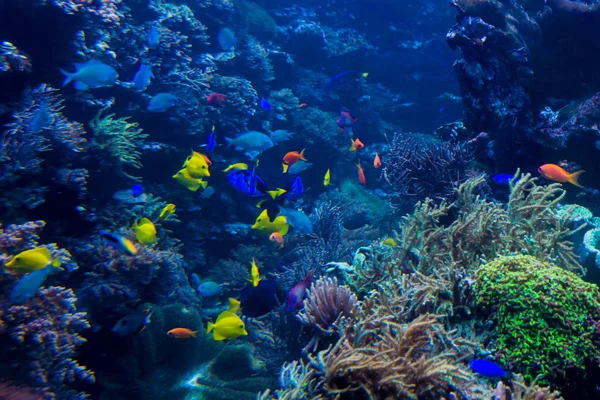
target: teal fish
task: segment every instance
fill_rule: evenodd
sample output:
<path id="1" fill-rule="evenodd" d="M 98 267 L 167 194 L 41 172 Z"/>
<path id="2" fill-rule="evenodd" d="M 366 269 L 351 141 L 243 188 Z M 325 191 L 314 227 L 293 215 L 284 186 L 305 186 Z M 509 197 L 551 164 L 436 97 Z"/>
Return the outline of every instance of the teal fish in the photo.
<path id="1" fill-rule="evenodd" d="M 176 104 L 177 100 L 176 96 L 170 93 L 160 93 L 151 98 L 148 104 L 147 109 L 152 112 L 165 112 Z"/>
<path id="2" fill-rule="evenodd" d="M 270 133 L 270 137 L 275 144 L 280 143 L 289 139 L 293 136 L 293 133 L 286 130 L 277 130 Z"/>
<path id="3" fill-rule="evenodd" d="M 96 60 L 91 60 L 86 62 L 74 64 L 76 71 L 72 73 L 59 69 L 62 74 L 66 76 L 62 86 L 64 86 L 73 81 L 75 89 L 80 90 L 85 90 L 89 88 L 94 88 L 105 87 L 114 85 L 118 75 L 117 71 L 110 66 Z"/>
<path id="4" fill-rule="evenodd" d="M 250 131 L 240 135 L 235 138 L 224 138 L 229 146 L 234 146 L 236 149 L 244 152 L 252 159 L 262 152 L 274 146 L 274 142 L 270 137 L 263 133 L 255 131 Z"/>
<path id="5" fill-rule="evenodd" d="M 14 304 L 21 304 L 36 294 L 48 275 L 53 272 L 61 269 L 49 264 L 48 266 L 42 269 L 36 270 L 22 277 L 17 284 L 12 290 L 9 296 L 9 301 Z"/>
<path id="6" fill-rule="evenodd" d="M 301 160 L 289 166 L 287 173 L 290 174 L 294 175 L 299 174 L 299 173 L 304 171 L 313 165 L 312 163 Z"/>

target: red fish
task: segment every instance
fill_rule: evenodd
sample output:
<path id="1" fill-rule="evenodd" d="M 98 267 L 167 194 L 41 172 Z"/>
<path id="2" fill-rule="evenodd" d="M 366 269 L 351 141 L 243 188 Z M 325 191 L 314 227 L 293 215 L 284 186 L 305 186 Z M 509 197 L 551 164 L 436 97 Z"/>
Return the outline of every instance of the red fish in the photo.
<path id="1" fill-rule="evenodd" d="M 286 173 L 290 165 L 291 165 L 301 160 L 303 161 L 307 161 L 304 155 L 305 148 L 301 152 L 293 151 L 286 153 L 283 158 L 282 161 L 283 172 Z"/>
<path id="2" fill-rule="evenodd" d="M 196 338 L 197 331 L 193 331 L 189 329 L 185 328 L 175 328 L 167 332 L 167 335 L 171 337 L 179 339 Z"/>
<path id="3" fill-rule="evenodd" d="M 306 278 L 298 283 L 292 288 L 288 294 L 286 305 L 286 311 L 291 311 L 298 307 L 301 304 L 307 288 L 309 287 L 312 281 L 312 273 L 309 273 Z"/>
<path id="4" fill-rule="evenodd" d="M 357 165 L 356 163 L 358 170 L 358 178 L 360 183 L 364 186 L 366 185 L 366 180 L 363 169 L 362 168 L 359 161 L 359 163 Z"/>
<path id="5" fill-rule="evenodd" d="M 378 169 L 379 168 L 381 167 L 382 163 L 380 158 L 378 154 L 376 153 L 375 152 L 375 156 L 373 164 L 374 168 Z"/>
<path id="6" fill-rule="evenodd" d="M 569 173 L 562 168 L 557 165 L 553 164 L 545 164 L 538 168 L 538 172 L 544 177 L 550 180 L 563 183 L 567 182 L 571 183 L 576 186 L 583 188 L 584 187 L 579 184 L 578 180 L 581 174 L 586 171 L 581 170 L 573 173 Z"/>
<path id="7" fill-rule="evenodd" d="M 207 102 L 212 105 L 215 106 L 220 106 L 226 101 L 227 97 L 223 94 L 222 94 L 215 92 L 211 92 L 207 97 Z"/>
<path id="8" fill-rule="evenodd" d="M 336 118 L 336 123 L 339 127 L 340 128 L 340 132 L 343 132 L 352 128 L 355 123 L 356 123 L 357 119 L 353 118 L 349 112 L 341 112 L 337 119 Z"/>
<path id="9" fill-rule="evenodd" d="M 351 139 L 351 145 L 349 149 L 351 151 L 359 151 L 363 149 L 364 149 L 365 146 L 358 138 L 354 140 Z"/>

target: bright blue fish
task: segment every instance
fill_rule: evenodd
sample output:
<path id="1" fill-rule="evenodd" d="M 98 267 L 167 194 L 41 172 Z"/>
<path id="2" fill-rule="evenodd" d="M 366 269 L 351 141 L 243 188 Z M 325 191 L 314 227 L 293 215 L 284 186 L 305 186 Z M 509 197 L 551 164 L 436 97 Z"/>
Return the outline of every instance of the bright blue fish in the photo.
<path id="1" fill-rule="evenodd" d="M 151 27 L 149 31 L 148 30 L 147 41 L 148 48 L 153 49 L 157 47 L 159 43 L 160 39 L 160 34 L 159 30 L 155 27 Z"/>
<path id="2" fill-rule="evenodd" d="M 470 368 L 475 372 L 485 377 L 494 378 L 499 378 L 508 377 L 509 374 L 502 369 L 499 365 L 493 362 L 483 359 L 477 359 L 479 360 L 474 360 L 469 363 Z"/>
<path id="3" fill-rule="evenodd" d="M 215 128 L 214 125 L 211 131 L 208 136 L 207 140 L 206 149 L 209 151 L 207 152 L 212 152 L 213 150 L 216 146 L 216 135 Z"/>
<path id="4" fill-rule="evenodd" d="M 265 195 L 261 190 L 265 191 L 266 186 L 265 182 L 251 171 L 245 170 L 235 170 L 228 173 L 227 177 L 230 184 L 234 189 L 251 197 L 261 197 Z"/>
<path id="5" fill-rule="evenodd" d="M 144 91 L 147 87 L 150 84 L 151 80 L 154 76 L 152 72 L 152 65 L 146 63 L 142 63 L 139 68 L 139 69 L 135 75 L 133 80 L 134 88 L 139 91 Z"/>
<path id="6" fill-rule="evenodd" d="M 43 283 L 47 276 L 57 268 L 51 265 L 49 265 L 42 269 L 34 271 L 21 278 L 17 284 L 12 290 L 9 296 L 9 301 L 14 304 L 21 304 L 35 295 Z"/>
<path id="7" fill-rule="evenodd" d="M 160 93 L 152 97 L 147 106 L 148 111 L 155 112 L 165 112 L 176 104 L 177 100 L 176 96 L 170 93 Z"/>
<path id="8" fill-rule="evenodd" d="M 72 73 L 59 69 L 62 74 L 66 76 L 62 86 L 64 86 L 73 81 L 75 89 L 80 90 L 85 90 L 89 88 L 94 88 L 112 86 L 118 77 L 118 74 L 116 70 L 110 66 L 96 60 L 90 60 L 90 61 L 75 64 L 76 72 Z"/>
<path id="9" fill-rule="evenodd" d="M 142 186 L 138 184 L 134 184 L 131 188 L 131 193 L 132 197 L 136 198 L 142 195 L 143 193 L 143 188 Z"/>
<path id="10" fill-rule="evenodd" d="M 286 189 L 288 190 L 282 196 L 292 201 L 295 201 L 301 198 L 304 192 L 303 185 L 301 180 L 299 176 L 296 176 L 289 184 Z"/>
<path id="11" fill-rule="evenodd" d="M 263 98 L 261 98 L 259 104 L 262 109 L 267 110 L 271 110 L 271 105 Z"/>
<path id="12" fill-rule="evenodd" d="M 506 174 L 498 174 L 492 177 L 492 181 L 496 184 L 500 186 L 508 186 L 512 181 L 513 183 L 518 179 L 513 176 L 514 175 Z"/>

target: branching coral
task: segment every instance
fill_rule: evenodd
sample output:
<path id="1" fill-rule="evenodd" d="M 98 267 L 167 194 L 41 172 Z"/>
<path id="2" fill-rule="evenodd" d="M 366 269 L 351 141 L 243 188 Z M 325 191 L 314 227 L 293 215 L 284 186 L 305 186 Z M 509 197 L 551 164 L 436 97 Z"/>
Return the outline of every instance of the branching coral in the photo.
<path id="1" fill-rule="evenodd" d="M 101 114 L 109 107 L 105 107 L 99 111 L 95 118 L 90 123 L 94 136 L 92 143 L 92 148 L 100 152 L 104 158 L 101 160 L 109 166 L 116 167 L 123 176 L 136 180 L 138 179 L 125 171 L 124 167 L 129 166 L 137 169 L 141 168 L 141 153 L 140 148 L 143 144 L 144 140 L 149 135 L 142 133 L 142 130 L 137 123 L 129 123 L 127 117 L 123 118 L 114 119 L 115 114 L 111 114 L 104 116 Z"/>
<path id="2" fill-rule="evenodd" d="M 473 287 L 475 303 L 481 309 L 492 311 L 491 318 L 496 324 L 498 354 L 502 362 L 524 372 L 525 380 L 530 381 L 539 374 L 543 375 L 542 383 L 555 374 L 563 374 L 571 368 L 582 368 L 586 359 L 593 359 L 597 364 L 600 359 L 600 352 L 593 342 L 597 339 L 594 324 L 600 320 L 600 293 L 595 285 L 584 282 L 574 274 L 549 263 L 538 261 L 535 257 L 519 255 L 500 257 L 483 265 L 477 272 L 477 278 Z"/>

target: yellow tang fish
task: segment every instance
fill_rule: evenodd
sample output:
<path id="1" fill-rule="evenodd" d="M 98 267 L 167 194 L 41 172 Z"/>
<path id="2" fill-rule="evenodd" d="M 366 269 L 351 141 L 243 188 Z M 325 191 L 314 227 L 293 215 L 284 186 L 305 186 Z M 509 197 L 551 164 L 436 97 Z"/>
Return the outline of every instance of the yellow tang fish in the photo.
<path id="1" fill-rule="evenodd" d="M 331 176 L 330 173 L 330 169 L 328 169 L 325 174 L 323 183 L 325 187 L 329 185 L 330 184 L 330 180 Z"/>
<path id="2" fill-rule="evenodd" d="M 236 313 L 239 311 L 240 307 L 240 301 L 233 298 L 229 298 L 228 300 L 229 308 L 228 306 L 228 311 L 235 314 Z"/>
<path id="3" fill-rule="evenodd" d="M 279 233 L 282 237 L 286 235 L 289 229 L 286 217 L 280 215 L 275 218 L 273 222 L 271 222 L 267 214 L 267 210 L 263 210 L 263 212 L 259 215 L 254 223 L 251 228 L 259 231 L 268 236 L 275 232 Z"/>
<path id="4" fill-rule="evenodd" d="M 162 209 L 159 215 L 158 220 L 158 221 L 162 221 L 166 219 L 175 212 L 175 205 L 171 203 L 169 203 Z"/>
<path id="5" fill-rule="evenodd" d="M 388 238 L 383 241 L 382 240 L 382 244 L 387 246 L 391 248 L 396 248 L 397 246 L 397 244 L 394 239 L 390 238 Z"/>
<path id="6" fill-rule="evenodd" d="M 172 177 L 179 182 L 183 186 L 192 191 L 197 191 L 201 186 L 204 190 L 208 186 L 208 182 L 201 179 L 191 177 L 187 169 L 182 169 L 176 174 Z"/>
<path id="7" fill-rule="evenodd" d="M 139 221 L 134 224 L 133 228 L 137 241 L 141 243 L 146 245 L 153 244 L 156 240 L 156 228 L 152 222 L 147 218 L 143 218 Z"/>
<path id="8" fill-rule="evenodd" d="M 237 163 L 235 164 L 229 165 L 228 167 L 223 170 L 223 172 L 228 172 L 232 170 L 248 170 L 249 168 L 247 164 L 243 163 Z"/>
<path id="9" fill-rule="evenodd" d="M 24 251 L 13 257 L 4 265 L 5 270 L 6 268 L 18 273 L 28 273 L 45 268 L 49 265 L 61 269 L 58 259 L 52 259 L 51 252 L 46 248 L 38 247 L 36 248 Z"/>
<path id="10" fill-rule="evenodd" d="M 251 265 L 250 276 L 248 280 L 251 284 L 254 287 L 258 286 L 259 281 L 261 280 L 260 277 L 258 268 L 255 262 L 254 257 L 251 263 Z"/>
<path id="11" fill-rule="evenodd" d="M 218 317 L 214 324 L 209 322 L 207 328 L 207 333 L 213 332 L 213 339 L 217 341 L 228 339 L 234 339 L 240 336 L 245 336 L 249 334 L 246 332 L 244 322 L 235 314 L 229 311 L 223 311 Z"/>
<path id="12" fill-rule="evenodd" d="M 182 166 L 188 171 L 189 175 L 193 178 L 198 178 L 209 177 L 210 175 L 208 164 L 205 157 L 201 154 L 192 150 L 192 154 L 186 158 L 186 160 Z"/>

